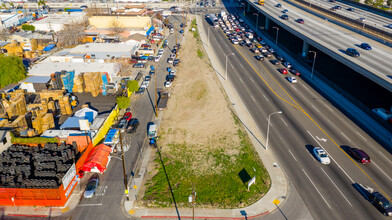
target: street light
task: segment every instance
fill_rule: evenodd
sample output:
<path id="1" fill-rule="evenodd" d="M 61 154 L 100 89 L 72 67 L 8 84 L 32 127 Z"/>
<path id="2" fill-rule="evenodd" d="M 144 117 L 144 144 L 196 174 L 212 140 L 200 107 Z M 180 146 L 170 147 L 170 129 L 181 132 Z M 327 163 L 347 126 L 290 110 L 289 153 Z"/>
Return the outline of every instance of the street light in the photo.
<path id="1" fill-rule="evenodd" d="M 317 53 L 314 51 L 309 51 L 309 53 L 313 53 L 314 57 L 313 56 L 313 61 L 311 75 L 311 80 L 313 78 L 314 70 L 316 55 Z"/>
<path id="2" fill-rule="evenodd" d="M 209 34 L 210 28 L 214 28 L 216 27 L 212 26 L 208 28 L 208 48 L 210 45 Z"/>
<path id="3" fill-rule="evenodd" d="M 225 79 L 227 82 L 227 76 L 228 78 L 227 71 L 227 63 L 228 59 L 227 59 L 229 55 L 234 55 L 234 53 L 229 53 L 231 54 L 227 54 L 226 57 L 226 75 Z"/>
<path id="4" fill-rule="evenodd" d="M 254 13 L 252 14 L 257 16 L 256 25 L 256 31 L 258 28 L 258 13 Z"/>
<path id="5" fill-rule="evenodd" d="M 269 134 L 270 121 L 270 117 L 274 114 L 280 114 L 283 112 L 281 111 L 276 111 L 278 112 L 274 112 L 270 114 L 269 113 L 268 120 L 267 133 L 266 148 L 267 150 L 268 148 Z"/>
<path id="6" fill-rule="evenodd" d="M 366 11 L 365 17 L 363 23 L 363 30 L 365 27 L 365 25 L 368 13 Z"/>
<path id="7" fill-rule="evenodd" d="M 276 33 L 276 43 L 275 41 L 277 47 L 278 43 L 278 36 L 279 28 L 277 27 L 272 27 L 277 30 Z"/>
<path id="8" fill-rule="evenodd" d="M 118 130 L 119 132 L 120 143 L 121 149 L 122 162 L 123 168 L 124 182 L 125 188 L 126 200 L 129 201 L 129 197 L 128 184 L 127 178 L 125 165 L 124 152 L 122 142 L 122 133 L 124 130 L 125 129 L 120 129 Z"/>

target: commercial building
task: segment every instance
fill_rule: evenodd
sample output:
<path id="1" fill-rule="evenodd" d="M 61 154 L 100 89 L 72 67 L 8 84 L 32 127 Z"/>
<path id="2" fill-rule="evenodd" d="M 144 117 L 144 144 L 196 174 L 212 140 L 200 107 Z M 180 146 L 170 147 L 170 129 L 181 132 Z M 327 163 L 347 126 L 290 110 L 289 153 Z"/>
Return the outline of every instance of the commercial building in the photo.
<path id="1" fill-rule="evenodd" d="M 69 13 L 65 12 L 63 13 L 53 14 L 49 14 L 41 19 L 32 23 L 33 27 L 34 25 L 36 31 L 40 31 L 51 32 L 49 31 L 57 32 L 63 29 L 64 25 L 65 25 L 78 22 L 83 21 L 85 14 L 84 12 L 75 12 Z"/>

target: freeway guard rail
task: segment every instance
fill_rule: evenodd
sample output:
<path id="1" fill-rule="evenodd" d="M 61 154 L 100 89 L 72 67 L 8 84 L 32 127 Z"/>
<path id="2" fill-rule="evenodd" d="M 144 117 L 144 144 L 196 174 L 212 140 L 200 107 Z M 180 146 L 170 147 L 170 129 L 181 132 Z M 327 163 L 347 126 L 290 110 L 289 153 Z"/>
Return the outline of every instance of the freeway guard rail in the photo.
<path id="1" fill-rule="evenodd" d="M 303 7 L 311 8 L 311 9 L 319 12 L 325 16 L 355 28 L 356 29 L 360 30 L 385 41 L 387 43 L 392 44 L 392 34 L 382 30 L 376 27 L 370 26 L 363 25 L 363 23 L 357 20 L 352 19 L 339 14 L 335 13 L 332 11 L 310 3 L 304 0 L 285 0 L 285 1 L 295 5 L 295 4 L 299 4 Z"/>
<path id="2" fill-rule="evenodd" d="M 387 11 L 371 6 L 358 2 L 357 2 L 350 0 L 338 0 L 340 1 L 347 4 L 357 6 L 357 7 L 366 9 L 368 11 L 383 15 L 387 16 L 391 18 L 392 18 L 392 13 L 388 11 Z"/>

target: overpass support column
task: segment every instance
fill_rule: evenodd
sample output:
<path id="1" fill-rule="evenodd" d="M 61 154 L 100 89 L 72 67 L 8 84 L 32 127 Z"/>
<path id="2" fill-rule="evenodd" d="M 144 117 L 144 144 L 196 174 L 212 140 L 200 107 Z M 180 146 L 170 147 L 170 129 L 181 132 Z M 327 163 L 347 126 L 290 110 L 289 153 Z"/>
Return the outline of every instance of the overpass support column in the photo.
<path id="1" fill-rule="evenodd" d="M 302 56 L 302 57 L 306 57 L 308 55 L 309 49 L 309 45 L 304 39 L 303 43 Z"/>
<path id="2" fill-rule="evenodd" d="M 265 22 L 265 30 L 269 30 L 270 28 L 269 29 L 269 24 L 270 22 L 268 17 L 266 17 Z"/>

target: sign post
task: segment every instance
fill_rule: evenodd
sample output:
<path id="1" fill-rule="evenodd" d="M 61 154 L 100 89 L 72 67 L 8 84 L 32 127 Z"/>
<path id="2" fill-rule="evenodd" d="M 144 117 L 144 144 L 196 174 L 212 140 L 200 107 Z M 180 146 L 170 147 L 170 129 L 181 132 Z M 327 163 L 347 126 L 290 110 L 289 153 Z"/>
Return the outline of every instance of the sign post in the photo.
<path id="1" fill-rule="evenodd" d="M 248 192 L 250 187 L 250 186 L 255 183 L 256 177 L 255 175 L 248 183 Z"/>

